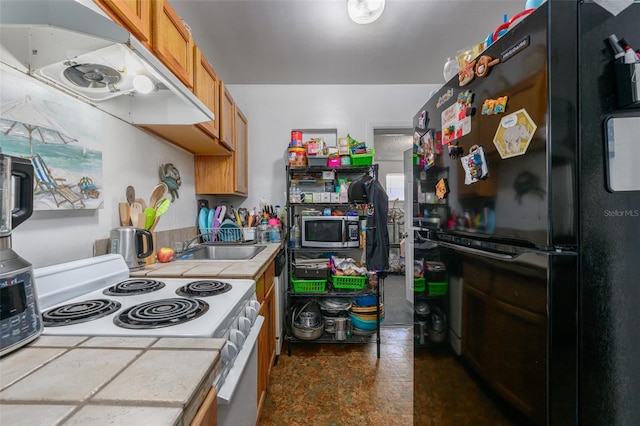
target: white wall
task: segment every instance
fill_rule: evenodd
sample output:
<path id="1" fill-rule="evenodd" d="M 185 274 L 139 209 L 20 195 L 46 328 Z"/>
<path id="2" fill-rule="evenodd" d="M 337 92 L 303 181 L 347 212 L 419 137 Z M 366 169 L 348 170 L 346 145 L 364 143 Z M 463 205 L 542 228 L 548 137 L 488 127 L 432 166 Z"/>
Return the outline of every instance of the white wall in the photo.
<path id="1" fill-rule="evenodd" d="M 285 205 L 285 151 L 289 145 L 291 128 L 337 128 L 341 137 L 349 133 L 352 137 L 373 144 L 373 127 L 411 127 L 413 116 L 428 98 L 428 93 L 439 85 L 361 85 L 357 86 L 323 85 L 234 85 L 229 87 L 234 98 L 249 120 L 249 198 L 217 197 L 236 206 L 258 206 L 262 196 L 273 204 Z M 178 197 L 158 224 L 157 231 L 194 226 L 197 212 L 196 199 L 209 197 L 195 197 L 193 155 L 137 128 L 104 113 L 100 113 L 102 134 L 104 186 L 101 190 L 104 197 L 104 208 L 96 210 L 74 210 L 38 211 L 27 221 L 13 231 L 12 240 L 14 250 L 37 267 L 45 266 L 91 256 L 94 240 L 108 237 L 110 229 L 119 225 L 118 203 L 125 201 L 125 188 L 133 184 L 137 195 L 148 199 L 153 186 L 159 181 L 158 166 L 171 161 L 179 170 L 183 181 Z M 93 108 L 77 99 L 77 108 Z"/>
<path id="2" fill-rule="evenodd" d="M 193 155 L 137 128 L 107 114 L 100 113 L 101 123 L 103 158 L 103 176 L 104 188 L 100 189 L 104 198 L 104 208 L 95 210 L 72 210 L 62 207 L 54 211 L 38 211 L 28 220 L 15 229 L 12 235 L 13 249 L 36 267 L 40 267 L 91 256 L 93 240 L 107 238 L 110 229 L 119 225 L 118 202 L 125 202 L 125 190 L 128 185 L 134 186 L 137 196 L 148 200 L 153 187 L 159 182 L 158 167 L 165 163 L 173 163 L 181 173 L 182 185 L 179 191 L 179 196 L 159 222 L 156 231 L 193 226 L 196 220 Z M 78 109 L 92 107 L 79 100 L 73 100 Z M 32 78 L 24 76 L 34 83 L 45 87 Z"/>
<path id="3" fill-rule="evenodd" d="M 229 91 L 249 120 L 249 197 L 241 203 L 246 207 L 258 206 L 263 195 L 270 204 L 285 205 L 285 161 L 291 130 L 295 128 L 317 129 L 322 128 L 337 128 L 339 138 L 349 133 L 354 139 L 366 141 L 369 146 L 373 146 L 373 128 L 412 127 L 412 118 L 427 100 L 429 92 L 441 85 L 229 85 Z"/>

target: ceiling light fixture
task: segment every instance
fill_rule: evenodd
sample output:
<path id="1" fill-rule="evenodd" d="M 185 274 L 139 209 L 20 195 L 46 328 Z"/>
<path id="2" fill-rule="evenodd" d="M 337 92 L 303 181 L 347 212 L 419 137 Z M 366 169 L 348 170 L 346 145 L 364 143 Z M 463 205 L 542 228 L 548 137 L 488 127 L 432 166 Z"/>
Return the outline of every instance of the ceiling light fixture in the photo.
<path id="1" fill-rule="evenodd" d="M 146 94 L 150 93 L 156 89 L 155 85 L 151 79 L 147 76 L 142 74 L 138 74 L 132 79 L 132 84 L 137 93 Z"/>
<path id="2" fill-rule="evenodd" d="M 347 0 L 348 15 L 355 23 L 362 24 L 367 24 L 373 22 L 379 18 L 383 12 L 385 7 L 385 0 Z"/>

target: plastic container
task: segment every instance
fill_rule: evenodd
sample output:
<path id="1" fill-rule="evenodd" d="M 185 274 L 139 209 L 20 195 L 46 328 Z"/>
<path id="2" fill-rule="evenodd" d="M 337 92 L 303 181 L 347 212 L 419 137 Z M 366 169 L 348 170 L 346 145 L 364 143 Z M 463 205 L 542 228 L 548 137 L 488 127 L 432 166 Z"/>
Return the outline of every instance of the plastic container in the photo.
<path id="1" fill-rule="evenodd" d="M 327 166 L 330 167 L 338 167 L 342 164 L 341 163 L 340 157 L 329 157 L 327 160 Z"/>
<path id="2" fill-rule="evenodd" d="M 425 278 L 414 278 L 414 292 L 424 292 L 425 290 L 425 282 L 426 282 Z"/>
<path id="3" fill-rule="evenodd" d="M 434 296 L 446 295 L 448 292 L 448 283 L 446 282 L 428 282 L 428 294 Z"/>
<path id="4" fill-rule="evenodd" d="M 328 156 L 326 155 L 307 155 L 307 161 L 309 166 L 326 166 L 328 161 Z"/>
<path id="5" fill-rule="evenodd" d="M 303 145 L 302 138 L 303 140 L 303 132 L 299 131 L 291 131 L 291 141 L 290 146 L 293 147 L 302 147 Z"/>
<path id="6" fill-rule="evenodd" d="M 303 293 L 318 293 L 325 292 L 326 288 L 326 284 L 327 280 L 325 279 L 307 280 L 297 279 L 292 276 L 290 279 L 292 286 L 294 292 Z"/>
<path id="7" fill-rule="evenodd" d="M 332 280 L 334 289 L 342 289 L 359 290 L 363 289 L 366 283 L 367 277 L 365 276 L 337 276 L 333 275 Z"/>
<path id="8" fill-rule="evenodd" d="M 372 165 L 373 163 L 373 158 L 375 153 L 375 149 L 372 148 L 370 153 L 364 154 L 357 154 L 359 155 L 350 154 L 351 162 L 351 164 L 355 166 L 362 165 Z"/>
<path id="9" fill-rule="evenodd" d="M 301 147 L 291 147 L 288 151 L 288 163 L 290 167 L 307 167 L 307 157 L 306 150 Z"/>
<path id="10" fill-rule="evenodd" d="M 443 69 L 443 74 L 444 78 L 447 82 L 455 76 L 457 75 L 460 70 L 460 68 L 458 62 L 455 58 L 448 57 Z"/>

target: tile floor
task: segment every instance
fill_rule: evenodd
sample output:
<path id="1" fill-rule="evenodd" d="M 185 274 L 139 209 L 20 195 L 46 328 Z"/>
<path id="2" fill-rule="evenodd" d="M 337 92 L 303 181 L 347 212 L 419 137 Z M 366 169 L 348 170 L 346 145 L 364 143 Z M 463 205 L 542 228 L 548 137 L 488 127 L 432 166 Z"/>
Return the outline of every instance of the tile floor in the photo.
<path id="1" fill-rule="evenodd" d="M 381 332 L 381 357 L 377 360 L 375 343 L 360 345 L 338 344 L 298 344 L 292 347 L 292 355 L 288 357 L 284 348 L 272 372 L 267 397 L 258 424 L 262 426 L 317 425 L 358 425 L 389 426 L 422 425 L 427 426 L 472 425 L 510 426 L 524 424 L 513 420 L 496 407 L 495 401 L 470 376 L 467 371 L 449 349 L 419 349 L 414 356 L 412 327 L 382 327 Z"/>

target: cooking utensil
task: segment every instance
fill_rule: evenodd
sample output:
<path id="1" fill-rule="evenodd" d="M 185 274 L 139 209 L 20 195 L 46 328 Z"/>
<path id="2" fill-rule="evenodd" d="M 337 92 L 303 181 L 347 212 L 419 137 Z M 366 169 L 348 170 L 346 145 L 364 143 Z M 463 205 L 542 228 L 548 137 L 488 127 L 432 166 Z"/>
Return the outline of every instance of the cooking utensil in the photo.
<path id="1" fill-rule="evenodd" d="M 149 205 L 149 207 L 155 207 L 157 203 L 165 197 L 168 191 L 168 187 L 165 183 L 161 182 L 162 183 L 157 184 L 152 191 L 150 198 Z"/>
<path id="2" fill-rule="evenodd" d="M 119 206 L 119 214 L 121 226 L 129 226 L 131 222 L 130 215 L 130 204 L 128 203 L 119 203 L 118 208 Z"/>
<path id="3" fill-rule="evenodd" d="M 128 204 L 131 205 L 135 200 L 135 189 L 131 186 L 127 186 L 126 191 L 126 199 Z"/>
<path id="4" fill-rule="evenodd" d="M 214 217 L 212 241 L 215 241 L 217 237 L 218 230 L 220 225 L 220 218 L 221 206 L 219 206 L 215 208 Z"/>
<path id="5" fill-rule="evenodd" d="M 154 220 L 155 220 L 156 212 L 154 208 L 148 207 L 144 209 L 144 213 L 146 218 L 145 220 L 145 224 L 144 229 L 149 230 L 153 224 Z"/>
<path id="6" fill-rule="evenodd" d="M 153 232 L 161 216 L 164 215 L 170 206 L 170 200 L 166 198 L 165 198 L 157 202 L 155 213 L 155 218 L 152 225 L 148 231 Z"/>
<path id="7" fill-rule="evenodd" d="M 141 214 L 143 214 L 144 210 L 141 203 L 134 201 L 130 206 L 130 217 L 132 225 L 137 228 L 144 225 L 146 223 L 139 223 L 139 219 Z M 146 218 L 145 216 L 145 220 L 146 222 Z"/>
<path id="8" fill-rule="evenodd" d="M 143 211 L 147 206 L 146 201 L 142 198 L 137 198 L 133 201 L 139 203 L 141 206 Z"/>

